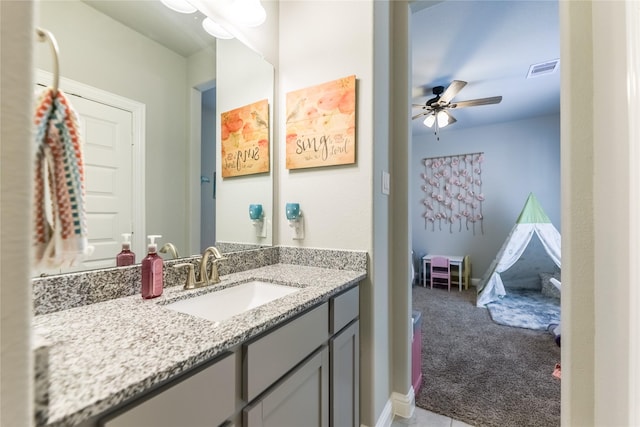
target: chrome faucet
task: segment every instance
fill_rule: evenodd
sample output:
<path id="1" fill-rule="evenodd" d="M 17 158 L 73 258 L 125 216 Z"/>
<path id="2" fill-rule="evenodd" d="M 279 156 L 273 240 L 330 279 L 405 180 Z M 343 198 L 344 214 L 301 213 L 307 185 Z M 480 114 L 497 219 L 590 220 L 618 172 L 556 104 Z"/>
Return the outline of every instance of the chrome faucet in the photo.
<path id="1" fill-rule="evenodd" d="M 218 270 L 218 262 L 225 259 L 219 251 L 218 249 L 212 246 L 207 248 L 203 253 L 201 258 L 199 272 L 199 280 L 195 279 L 194 265 L 191 263 L 184 263 L 173 265 L 177 269 L 186 267 L 188 271 L 184 289 L 193 289 L 214 284 L 220 283 L 220 280 Z M 211 257 L 213 257 L 210 273 L 207 270 L 207 266 Z"/>
<path id="2" fill-rule="evenodd" d="M 161 253 L 165 253 L 169 252 L 171 255 L 173 259 L 179 258 L 179 255 L 177 250 L 173 244 L 171 243 L 165 243 L 159 251 Z"/>

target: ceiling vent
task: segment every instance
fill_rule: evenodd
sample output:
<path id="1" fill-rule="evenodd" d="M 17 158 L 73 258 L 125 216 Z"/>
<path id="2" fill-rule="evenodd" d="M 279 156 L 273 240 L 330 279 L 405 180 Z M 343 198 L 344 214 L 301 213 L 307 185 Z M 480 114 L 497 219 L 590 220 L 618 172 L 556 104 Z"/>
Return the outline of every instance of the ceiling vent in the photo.
<path id="1" fill-rule="evenodd" d="M 557 69 L 559 65 L 559 59 L 555 59 L 555 60 L 543 62 L 544 63 L 534 64 L 530 66 L 527 76 L 527 78 L 532 78 L 540 76 L 554 73 Z"/>

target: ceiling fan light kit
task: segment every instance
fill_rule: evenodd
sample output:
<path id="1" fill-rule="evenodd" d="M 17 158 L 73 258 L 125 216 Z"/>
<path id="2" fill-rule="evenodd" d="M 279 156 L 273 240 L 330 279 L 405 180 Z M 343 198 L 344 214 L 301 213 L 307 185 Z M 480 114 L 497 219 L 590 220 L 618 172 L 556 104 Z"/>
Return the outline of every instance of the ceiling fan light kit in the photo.
<path id="1" fill-rule="evenodd" d="M 425 119 L 423 123 L 424 123 L 424 125 L 430 128 L 433 126 L 436 120 L 436 118 L 434 114 L 429 114 Z"/>
<path id="2" fill-rule="evenodd" d="M 414 104 L 413 106 L 424 110 L 411 118 L 416 119 L 420 117 L 426 116 L 423 122 L 425 126 L 431 128 L 435 125 L 435 133 L 437 137 L 439 127 L 443 128 L 458 121 L 446 110 L 475 106 L 496 104 L 501 102 L 503 96 L 496 96 L 452 103 L 452 99 L 466 86 L 467 82 L 459 80 L 454 80 L 446 89 L 442 86 L 437 86 L 432 89 L 434 97 L 426 101 L 426 104 Z"/>

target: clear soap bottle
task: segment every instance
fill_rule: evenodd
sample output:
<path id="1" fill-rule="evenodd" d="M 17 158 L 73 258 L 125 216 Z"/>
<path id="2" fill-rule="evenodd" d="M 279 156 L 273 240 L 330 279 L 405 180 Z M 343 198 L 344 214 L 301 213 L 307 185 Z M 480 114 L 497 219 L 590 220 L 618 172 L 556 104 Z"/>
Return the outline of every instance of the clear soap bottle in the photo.
<path id="1" fill-rule="evenodd" d="M 157 253 L 157 246 L 155 242 L 155 238 L 160 238 L 163 236 L 157 235 L 149 235 L 148 255 L 142 260 L 142 287 L 141 291 L 143 299 L 148 299 L 157 297 L 161 295 L 163 291 L 163 260 Z"/>
<path id="2" fill-rule="evenodd" d="M 122 234 L 123 237 L 122 248 L 121 252 L 117 254 L 116 259 L 116 266 L 126 266 L 135 264 L 135 255 L 130 249 L 130 238 L 131 234 L 127 233 Z"/>

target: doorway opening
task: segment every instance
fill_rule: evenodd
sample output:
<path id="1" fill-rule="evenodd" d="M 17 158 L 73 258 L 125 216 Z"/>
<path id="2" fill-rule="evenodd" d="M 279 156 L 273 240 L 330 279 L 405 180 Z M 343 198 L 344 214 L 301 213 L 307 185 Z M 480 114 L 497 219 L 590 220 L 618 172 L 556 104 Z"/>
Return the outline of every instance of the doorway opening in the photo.
<path id="1" fill-rule="evenodd" d="M 202 91 L 201 104 L 201 136 L 200 159 L 200 249 L 201 253 L 206 248 L 215 244 L 216 240 L 216 125 L 216 87 Z"/>
<path id="2" fill-rule="evenodd" d="M 525 80 L 529 65 L 560 57 L 558 2 L 445 2 L 420 2 L 418 9 L 412 8 L 411 74 L 413 78 L 413 108 L 410 187 L 411 245 L 418 261 L 428 255 L 470 256 L 472 286 L 477 286 L 516 219 L 528 194 L 532 192 L 540 198 L 554 225 L 560 229 L 560 112 L 559 92 L 560 74 L 556 73 Z M 459 326 L 463 318 L 477 316 L 468 328 L 454 327 L 441 343 L 424 352 L 424 376 L 438 376 L 439 388 L 435 389 L 435 379 L 423 393 L 416 393 L 416 405 L 465 421 L 478 414 L 478 421 L 490 411 L 477 404 L 472 391 L 479 383 L 471 382 L 452 393 L 464 403 L 456 405 L 453 399 L 434 398 L 452 390 L 461 369 L 454 369 L 457 355 L 468 355 L 471 351 L 463 347 L 481 335 L 469 333 L 487 319 L 487 330 L 496 328 L 485 310 L 475 307 L 475 291 L 450 293 L 416 287 L 413 292 L 415 308 L 423 300 L 442 299 L 442 303 L 426 310 L 427 314 L 440 309 L 446 303 L 459 302 L 461 310 L 453 321 Z M 471 374 L 465 376 L 496 382 L 490 389 L 497 392 L 494 401 L 483 392 L 484 402 L 502 402 L 498 387 L 510 386 L 531 390 L 536 382 L 527 380 L 534 370 L 524 372 L 524 365 L 508 357 L 507 346 L 512 346 L 520 337 L 514 336 L 489 346 L 489 341 L 497 338 L 495 333 L 480 341 L 472 350 L 479 356 L 460 362 Z M 455 91 L 452 101 L 459 103 L 500 95 L 503 99 L 498 105 L 476 104 L 471 108 L 454 109 L 452 115 L 457 120 L 436 134 L 419 112 L 429 111 L 440 86 L 446 88 L 456 81 L 464 81 L 464 90 Z M 533 397 L 548 396 L 546 415 L 553 414 L 553 422 L 560 422 L 560 388 L 551 375 L 560 352 L 551 333 L 543 330 L 535 339 L 523 340 L 531 354 L 536 345 L 549 356 L 541 371 L 548 371 L 538 382 L 551 385 Z M 480 178 L 470 177 L 477 186 L 470 191 L 457 189 L 458 178 L 447 179 L 441 188 L 446 195 L 440 205 L 440 192 L 431 191 L 434 173 L 454 174 L 460 170 L 446 163 L 457 156 L 481 152 L 477 168 L 483 172 Z M 497 356 L 505 356 L 505 362 L 498 365 L 502 369 L 512 362 L 522 373 L 514 369 L 502 376 L 496 366 L 481 362 L 481 354 L 486 354 L 494 363 Z M 423 314 L 423 319 L 433 325 L 422 334 L 433 344 L 432 330 L 443 334 L 444 328 L 433 328 L 434 320 Z M 456 203 L 466 203 L 466 196 L 473 197 L 469 205 L 481 207 L 482 211 L 464 210 L 461 215 Z M 516 417 L 518 404 L 500 414 L 503 424 L 519 424 L 507 422 L 509 416 Z M 536 23 L 544 21 L 544 33 L 530 39 Z M 543 108 L 527 111 L 534 103 L 534 94 L 537 101 L 544 95 Z M 543 164 L 544 172 L 527 170 L 527 164 Z M 441 356 L 434 348 L 446 348 L 454 357 Z M 442 165 L 434 166 L 433 158 L 444 159 Z M 423 29 L 429 29 L 421 39 L 415 38 Z M 439 34 L 436 43 L 431 34 Z M 451 367 L 451 377 L 444 374 Z M 524 335 L 532 331 L 520 329 Z M 419 13 L 420 23 L 414 22 Z"/>

